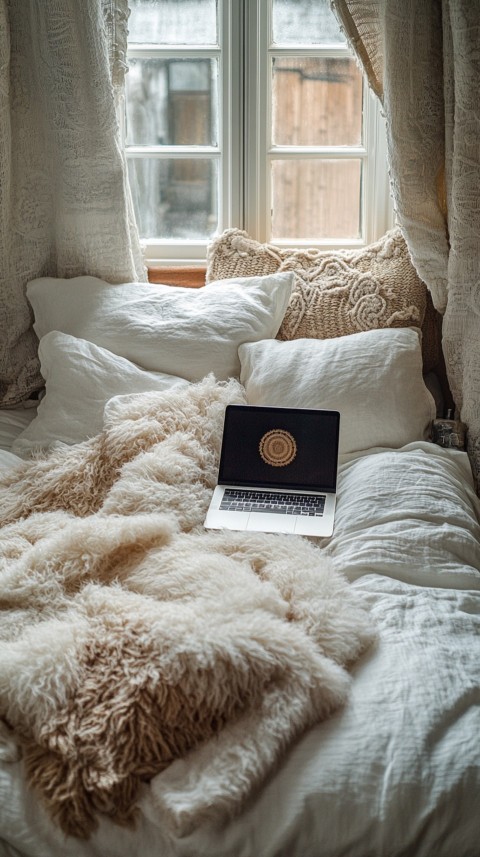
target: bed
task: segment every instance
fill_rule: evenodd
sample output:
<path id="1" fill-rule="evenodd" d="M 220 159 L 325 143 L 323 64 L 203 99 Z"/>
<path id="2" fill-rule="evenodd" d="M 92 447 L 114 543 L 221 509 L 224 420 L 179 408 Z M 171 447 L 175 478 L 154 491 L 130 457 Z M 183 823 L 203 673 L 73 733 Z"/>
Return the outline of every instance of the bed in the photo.
<path id="1" fill-rule="evenodd" d="M 398 230 L 365 251 L 329 254 L 278 251 L 232 229 L 211 245 L 206 287 L 197 290 L 137 284 L 108 285 L 92 277 L 63 280 L 43 278 L 28 284 L 46 392 L 36 405 L 0 412 L 0 606 L 0 854 L 21 857 L 155 857 L 478 857 L 480 768 L 480 510 L 466 451 L 432 443 L 432 420 L 444 410 L 449 391 L 428 350 L 427 297 L 409 261 Z M 225 405 L 243 403 L 338 408 L 342 417 L 335 531 L 330 539 L 203 531 L 203 520 L 215 480 Z"/>

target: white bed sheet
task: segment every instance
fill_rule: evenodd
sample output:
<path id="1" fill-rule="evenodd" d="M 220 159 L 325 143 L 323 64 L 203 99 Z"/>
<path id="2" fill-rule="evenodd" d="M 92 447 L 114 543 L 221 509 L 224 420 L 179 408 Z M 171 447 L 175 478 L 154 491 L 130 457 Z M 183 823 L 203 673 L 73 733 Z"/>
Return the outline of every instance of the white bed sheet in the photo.
<path id="1" fill-rule="evenodd" d="M 379 630 L 379 643 L 353 670 L 352 692 L 346 707 L 331 719 L 310 731 L 291 750 L 280 768 L 240 816 L 222 831 L 202 829 L 177 842 L 166 837 L 154 802 L 159 791 L 173 803 L 189 800 L 184 763 L 176 761 L 145 790 L 136 831 L 121 829 L 104 820 L 90 842 L 67 839 L 52 825 L 23 784 L 21 763 L 0 765 L 0 778 L 0 854 L 39 857 L 159 857 L 378 857 L 479 857 L 480 721 L 480 515 L 466 454 L 416 442 L 398 451 L 376 451 L 345 463 L 340 468 L 336 529 L 327 549 L 361 595 L 369 601 Z"/>
<path id="2" fill-rule="evenodd" d="M 20 404 L 18 407 L 6 409 L 0 409 L 0 452 L 5 451 L 9 452 L 15 440 L 20 434 L 32 421 L 36 415 L 37 409 L 35 405 L 31 407 L 26 407 Z M 4 461 L 8 464 L 8 457 Z M 2 460 L 0 457 L 0 464 Z"/>

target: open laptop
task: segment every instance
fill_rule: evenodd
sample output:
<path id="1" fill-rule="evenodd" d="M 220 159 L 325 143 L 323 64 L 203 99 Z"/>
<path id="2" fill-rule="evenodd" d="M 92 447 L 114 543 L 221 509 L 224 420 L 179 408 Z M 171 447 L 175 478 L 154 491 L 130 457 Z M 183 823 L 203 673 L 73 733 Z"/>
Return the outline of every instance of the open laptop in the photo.
<path id="1" fill-rule="evenodd" d="M 340 414 L 330 410 L 238 405 L 228 405 L 226 410 L 218 480 L 204 524 L 205 528 L 291 533 L 315 536 L 329 536 L 333 532 L 336 492 Z"/>

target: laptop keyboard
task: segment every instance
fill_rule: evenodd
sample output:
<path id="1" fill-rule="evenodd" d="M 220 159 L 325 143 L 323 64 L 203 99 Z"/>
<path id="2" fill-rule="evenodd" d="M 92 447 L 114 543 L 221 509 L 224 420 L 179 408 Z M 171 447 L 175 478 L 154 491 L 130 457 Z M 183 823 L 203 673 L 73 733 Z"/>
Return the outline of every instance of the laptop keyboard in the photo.
<path id="1" fill-rule="evenodd" d="M 255 490 L 230 489 L 226 488 L 220 506 L 220 510 L 231 511 L 248 511 L 285 514 L 289 515 L 322 516 L 324 511 L 325 501 L 325 495 L 303 495 Z"/>

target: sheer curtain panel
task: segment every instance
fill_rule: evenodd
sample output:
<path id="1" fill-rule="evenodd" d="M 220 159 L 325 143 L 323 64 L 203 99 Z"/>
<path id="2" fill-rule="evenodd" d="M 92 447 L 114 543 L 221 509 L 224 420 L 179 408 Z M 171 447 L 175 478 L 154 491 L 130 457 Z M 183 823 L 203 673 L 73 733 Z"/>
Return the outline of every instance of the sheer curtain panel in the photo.
<path id="1" fill-rule="evenodd" d="M 125 65 L 128 7 L 126 0 L 0 0 L 0 405 L 9 406 L 23 400 L 43 385 L 37 357 L 38 342 L 32 328 L 32 314 L 25 298 L 25 285 L 30 279 L 45 275 L 67 277 L 90 273 L 112 282 L 146 279 L 127 181 L 117 110 L 121 97 Z"/>
<path id="2" fill-rule="evenodd" d="M 388 151 L 391 185 L 397 217 L 418 272 L 430 289 L 435 306 L 443 313 L 443 346 L 450 385 L 458 411 L 468 430 L 468 450 L 478 487 L 480 476 L 480 119 L 479 102 L 480 80 L 480 1 L 470 0 L 333 0 L 332 4 L 349 41 L 365 71 L 373 90 L 381 100 L 387 121 Z"/>

